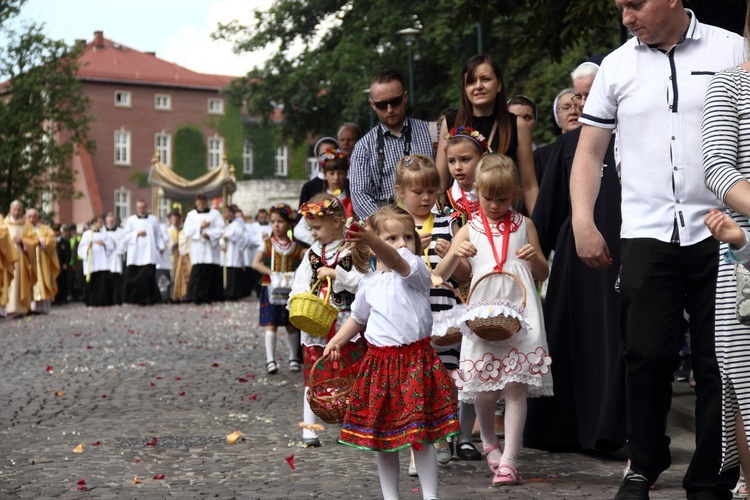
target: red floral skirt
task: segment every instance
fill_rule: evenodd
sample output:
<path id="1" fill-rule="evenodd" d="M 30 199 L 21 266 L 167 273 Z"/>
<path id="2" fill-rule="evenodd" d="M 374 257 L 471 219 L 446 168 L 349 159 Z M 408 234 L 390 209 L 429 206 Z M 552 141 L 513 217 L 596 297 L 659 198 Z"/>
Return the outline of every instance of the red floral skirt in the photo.
<path id="1" fill-rule="evenodd" d="M 357 376 L 350 398 L 349 407 L 342 426 L 339 442 L 357 448 L 378 451 L 396 451 L 415 443 L 432 443 L 460 433 L 457 412 L 457 405 L 450 377 L 430 343 L 431 339 L 427 338 L 408 345 L 380 347 L 369 345 L 367 354 L 360 364 Z"/>
<path id="2" fill-rule="evenodd" d="M 340 353 L 344 362 L 339 362 L 339 369 L 334 369 L 333 363 L 326 361 L 321 362 L 316 368 L 315 381 L 321 381 L 351 375 L 356 375 L 358 366 L 357 364 L 367 351 L 367 344 L 362 336 L 355 342 L 349 342 L 342 348 Z M 323 355 L 324 346 L 312 345 L 311 346 L 303 345 L 303 359 L 304 383 L 307 387 L 312 367 L 317 360 Z"/>

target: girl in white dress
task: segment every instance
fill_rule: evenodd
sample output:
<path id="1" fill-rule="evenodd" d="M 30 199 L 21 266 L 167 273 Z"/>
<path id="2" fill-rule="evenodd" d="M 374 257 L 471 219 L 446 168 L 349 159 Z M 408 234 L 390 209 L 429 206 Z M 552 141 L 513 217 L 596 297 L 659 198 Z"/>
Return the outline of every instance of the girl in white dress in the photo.
<path id="1" fill-rule="evenodd" d="M 540 299 L 535 291 L 535 280 L 544 280 L 549 272 L 546 260 L 539 249 L 538 236 L 531 220 L 511 209 L 511 204 L 520 201 L 521 188 L 516 167 L 511 159 L 503 155 L 490 155 L 479 162 L 476 185 L 480 206 L 479 217 L 475 217 L 461 229 L 453 240 L 449 251 L 434 272 L 446 280 L 462 259 L 467 259 L 473 274 L 469 316 L 486 317 L 498 309 L 498 299 L 520 306 L 523 293 L 518 283 L 509 276 L 491 276 L 478 283 L 486 274 L 503 270 L 517 276 L 527 290 L 527 300 L 522 322 L 523 328 L 507 341 L 488 342 L 472 334 L 463 338 L 459 368 L 454 374 L 460 401 L 474 402 L 485 455 L 493 475 L 492 485 L 517 485 L 521 477 L 517 473 L 517 455 L 521 444 L 526 414 L 526 398 L 552 395 L 552 379 Z M 505 451 L 501 449 L 494 430 L 494 412 L 496 403 L 501 396 L 505 399 Z"/>

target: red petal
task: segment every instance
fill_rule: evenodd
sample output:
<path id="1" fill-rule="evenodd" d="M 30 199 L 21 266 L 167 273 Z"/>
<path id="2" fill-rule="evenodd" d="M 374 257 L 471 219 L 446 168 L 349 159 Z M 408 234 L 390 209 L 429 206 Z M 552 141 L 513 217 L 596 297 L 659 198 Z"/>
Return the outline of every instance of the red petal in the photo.
<path id="1" fill-rule="evenodd" d="M 414 442 L 416 443 L 412 443 L 411 446 L 415 451 L 422 451 L 423 447 L 422 443 L 420 443 Z"/>
<path id="2" fill-rule="evenodd" d="M 89 345 L 87 345 L 87 349 L 93 349 L 93 346 Z"/>
<path id="3" fill-rule="evenodd" d="M 257 394 L 253 394 L 248 397 L 249 400 L 257 400 Z"/>
<path id="4" fill-rule="evenodd" d="M 147 447 L 148 446 L 155 446 L 157 443 L 157 439 L 158 438 L 154 437 L 153 438 L 145 443 Z"/>
<path id="5" fill-rule="evenodd" d="M 98 446 L 102 443 L 99 441 L 95 441 L 97 442 L 92 443 L 92 446 Z"/>
<path id="6" fill-rule="evenodd" d="M 238 382 L 243 383 L 248 382 L 248 379 L 244 378 L 237 378 Z"/>
<path id="7" fill-rule="evenodd" d="M 136 459 L 135 463 L 141 463 L 141 459 Z"/>
<path id="8" fill-rule="evenodd" d="M 83 479 L 79 479 L 77 482 L 78 485 L 86 485 L 86 481 Z"/>
<path id="9" fill-rule="evenodd" d="M 180 392 L 177 394 L 180 396 L 185 396 L 186 392 L 184 391 Z"/>
<path id="10" fill-rule="evenodd" d="M 154 386 L 155 384 L 153 382 L 149 381 L 150 386 Z"/>
<path id="11" fill-rule="evenodd" d="M 178 381 L 182 380 L 181 377 L 176 377 L 175 380 Z"/>
<path id="12" fill-rule="evenodd" d="M 46 367 L 46 371 L 48 372 L 52 372 L 53 370 L 53 366 L 49 365 Z"/>
<path id="13" fill-rule="evenodd" d="M 107 395 L 105 394 L 100 397 L 104 398 L 107 398 Z"/>
<path id="14" fill-rule="evenodd" d="M 240 440 L 243 442 L 246 442 L 246 438 L 244 437 L 243 436 Z"/>
<path id="15" fill-rule="evenodd" d="M 164 378 L 162 376 L 158 376 L 156 377 L 155 378 L 160 380 Z"/>
<path id="16" fill-rule="evenodd" d="M 210 366 L 215 367 L 219 367 L 219 364 L 218 363 L 214 363 Z"/>
<path id="17" fill-rule="evenodd" d="M 292 470 L 295 470 L 294 459 L 294 454 L 292 454 L 287 457 L 286 458 L 287 463 L 288 463 Z"/>
<path id="18" fill-rule="evenodd" d="M 78 490 L 83 491 L 87 490 L 87 487 L 85 486 L 78 486 L 77 488 Z"/>
<path id="19" fill-rule="evenodd" d="M 159 474 L 161 475 L 156 475 L 152 478 L 155 480 L 161 480 L 165 478 L 165 475 L 163 474 Z"/>

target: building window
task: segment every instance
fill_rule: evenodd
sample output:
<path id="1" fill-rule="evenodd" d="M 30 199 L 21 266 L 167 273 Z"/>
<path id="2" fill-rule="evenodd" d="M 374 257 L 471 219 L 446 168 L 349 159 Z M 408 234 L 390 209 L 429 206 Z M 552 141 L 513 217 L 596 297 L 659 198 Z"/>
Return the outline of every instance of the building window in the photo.
<path id="1" fill-rule="evenodd" d="M 123 188 L 121 188 L 115 191 L 114 214 L 123 222 L 130 214 L 130 192 Z"/>
<path id="2" fill-rule="evenodd" d="M 171 110 L 171 96 L 167 94 L 155 94 L 155 109 L 160 110 Z"/>
<path id="3" fill-rule="evenodd" d="M 217 98 L 208 98 L 208 114 L 217 114 L 224 115 L 224 100 Z"/>
<path id="4" fill-rule="evenodd" d="M 114 163 L 117 165 L 130 165 L 130 152 L 131 136 L 130 132 L 123 129 L 114 132 Z"/>
<path id="5" fill-rule="evenodd" d="M 318 159 L 314 157 L 309 157 L 307 160 L 308 165 L 307 163 L 308 174 L 313 174 L 311 173 L 315 171 L 315 169 L 319 167 Z"/>
<path id="6" fill-rule="evenodd" d="M 221 165 L 221 163 L 223 152 L 223 138 L 215 136 L 208 139 L 208 168 L 209 170 L 217 168 Z"/>
<path id="7" fill-rule="evenodd" d="M 171 149 L 171 136 L 162 131 L 162 132 L 155 135 L 155 150 L 159 155 L 161 162 L 166 165 L 171 166 L 171 157 L 170 153 Z"/>
<path id="8" fill-rule="evenodd" d="M 170 211 L 171 200 L 168 199 L 163 196 L 159 198 L 159 218 L 161 221 L 168 222 L 168 215 Z"/>
<path id="9" fill-rule="evenodd" d="M 288 175 L 288 146 L 284 145 L 276 148 L 275 163 L 275 175 L 284 177 Z"/>
<path id="10" fill-rule="evenodd" d="M 114 98 L 114 105 L 117 107 L 131 107 L 131 91 L 115 91 Z"/>
<path id="11" fill-rule="evenodd" d="M 253 173 L 253 157 L 252 144 L 249 140 L 245 139 L 243 142 L 243 150 L 242 154 L 243 164 L 243 173 L 248 175 Z"/>

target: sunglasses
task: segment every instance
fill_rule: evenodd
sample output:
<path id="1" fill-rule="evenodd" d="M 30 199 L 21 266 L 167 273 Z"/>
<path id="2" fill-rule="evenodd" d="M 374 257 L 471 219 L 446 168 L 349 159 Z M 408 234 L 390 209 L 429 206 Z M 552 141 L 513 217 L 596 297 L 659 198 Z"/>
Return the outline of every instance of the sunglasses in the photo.
<path id="1" fill-rule="evenodd" d="M 404 96 L 405 92 L 399 96 L 388 100 L 380 101 L 371 101 L 372 103 L 377 109 L 385 111 L 389 105 L 394 108 L 400 105 L 403 101 Z"/>

